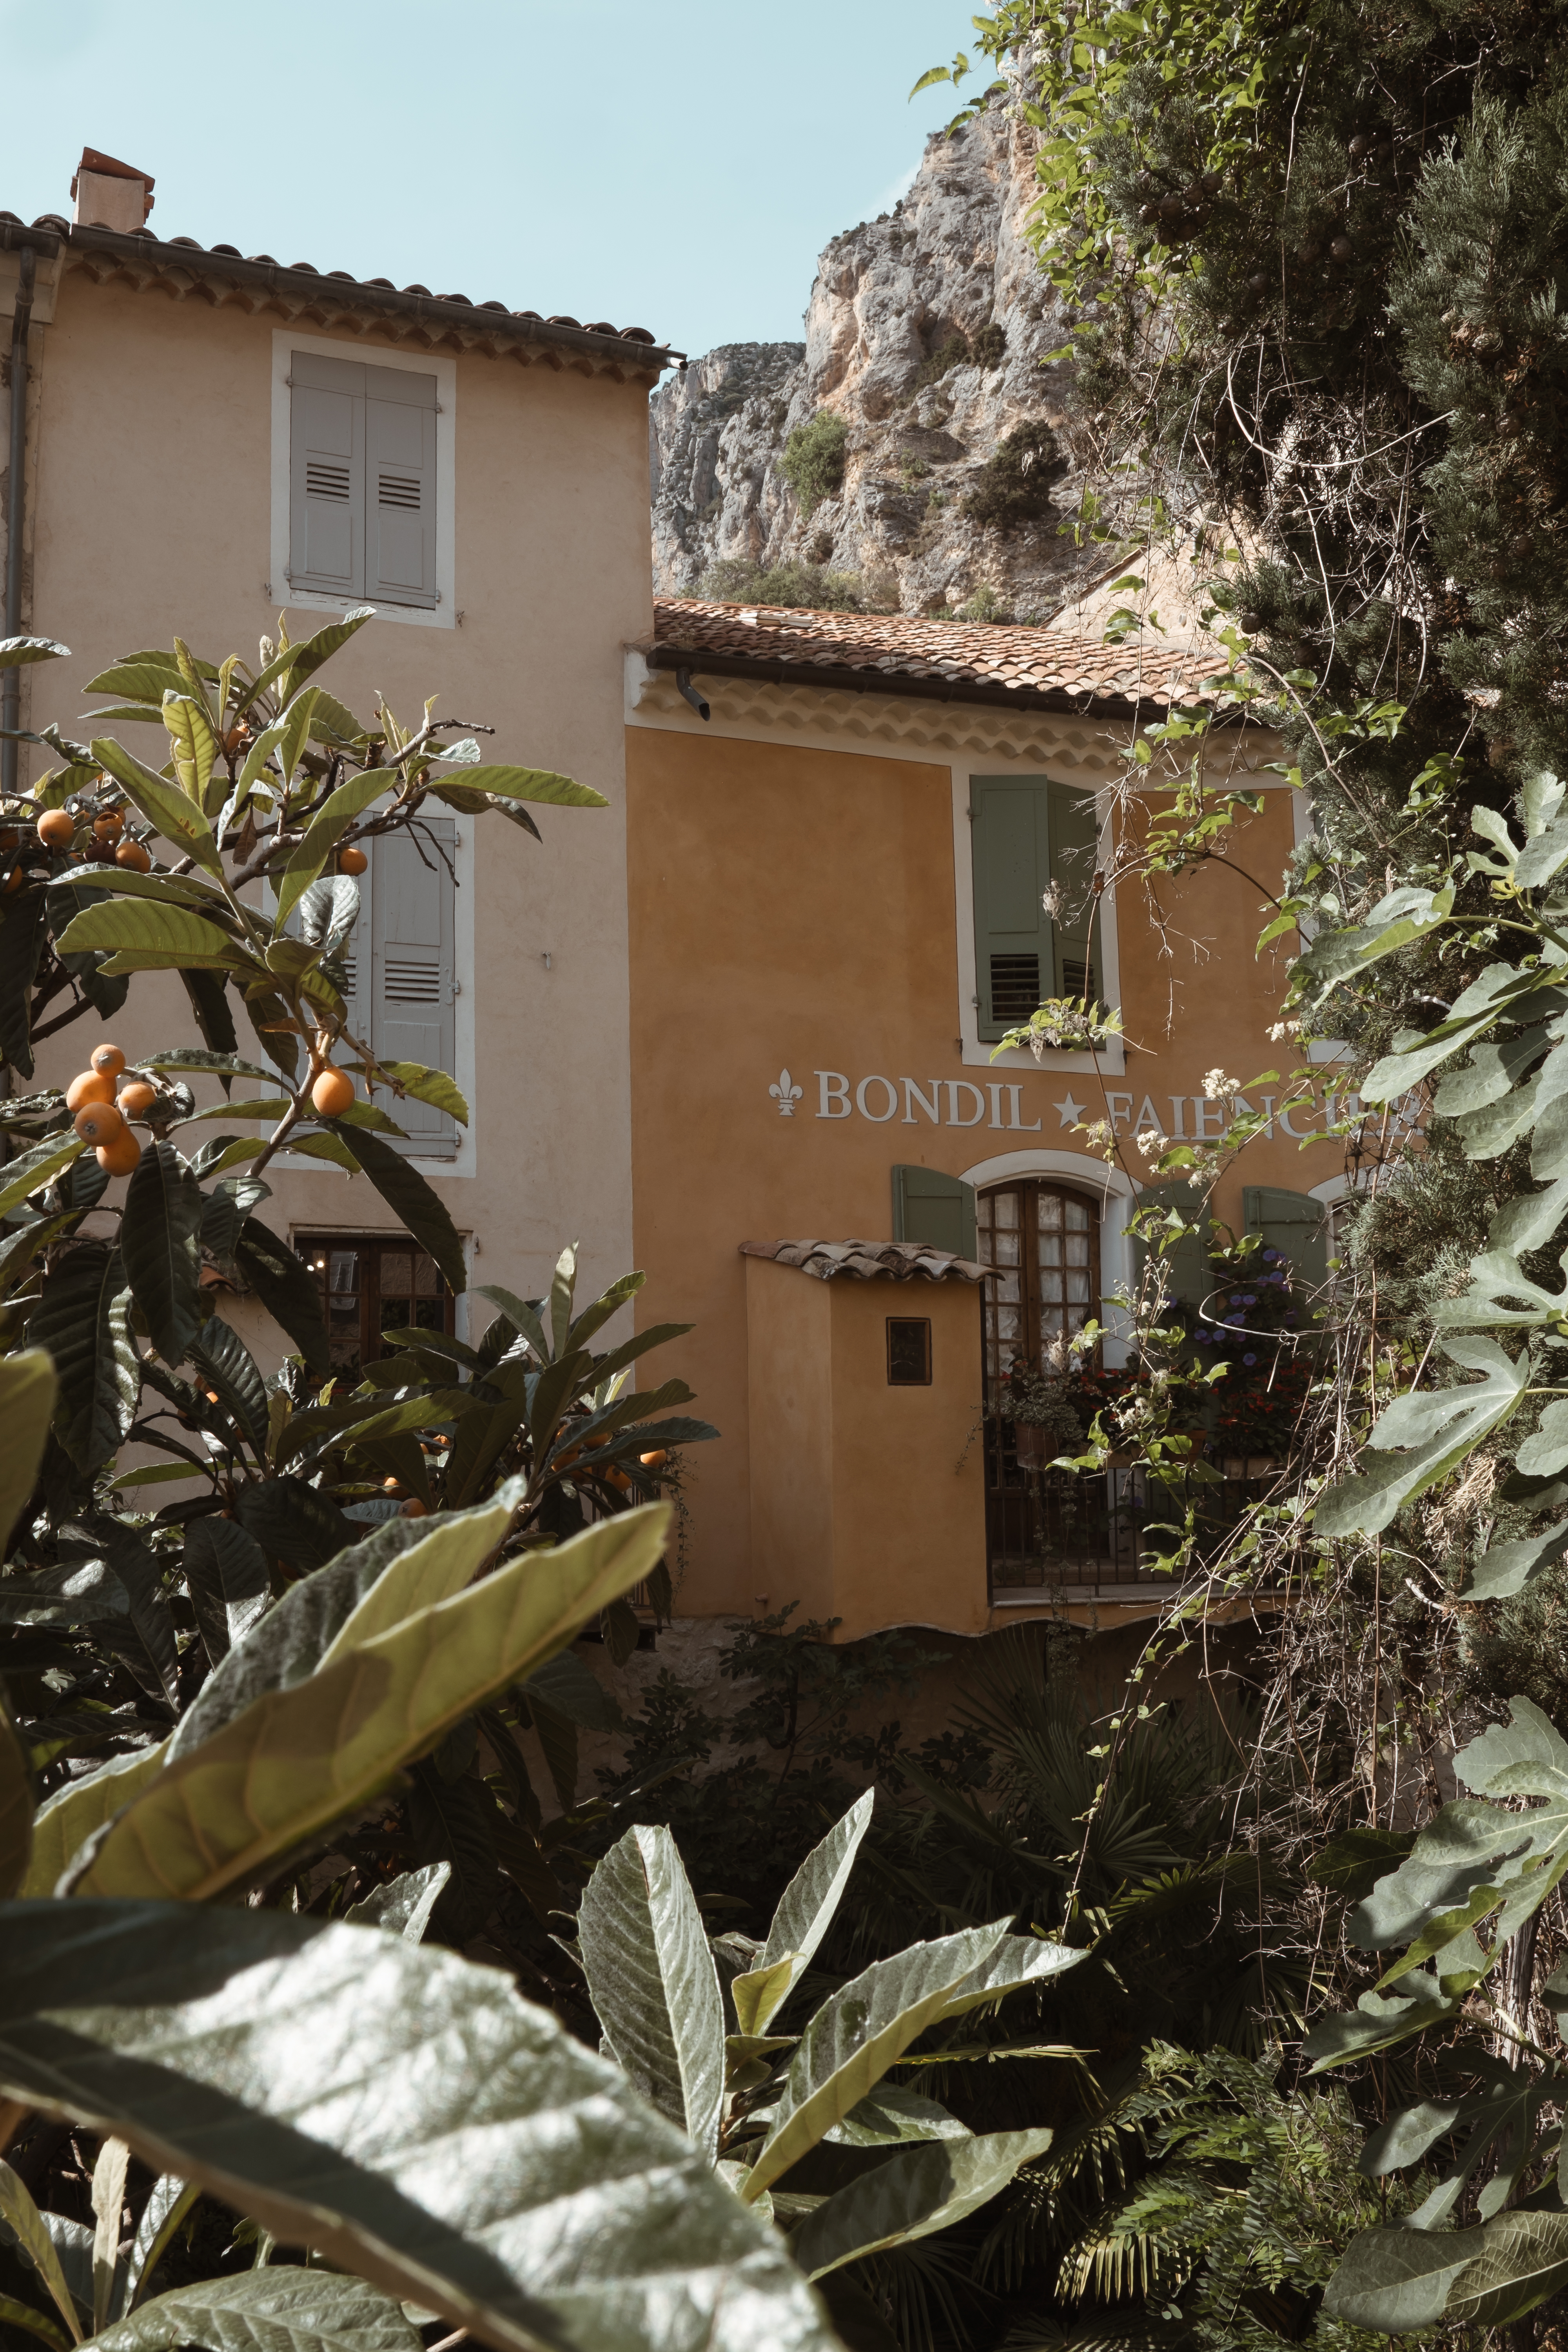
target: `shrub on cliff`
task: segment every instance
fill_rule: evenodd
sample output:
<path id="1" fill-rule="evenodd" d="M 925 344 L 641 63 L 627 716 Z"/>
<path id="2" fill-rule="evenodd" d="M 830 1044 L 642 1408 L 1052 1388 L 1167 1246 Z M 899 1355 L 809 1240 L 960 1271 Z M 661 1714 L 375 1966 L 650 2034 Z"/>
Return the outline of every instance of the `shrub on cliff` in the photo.
<path id="1" fill-rule="evenodd" d="M 765 568 L 738 558 L 721 560 L 708 570 L 697 592 L 700 596 L 716 601 L 821 611 L 869 612 L 899 610 L 897 582 L 886 573 L 864 577 L 857 572 L 833 570 L 797 561 Z"/>
<path id="2" fill-rule="evenodd" d="M 809 516 L 823 499 L 837 493 L 843 482 L 848 436 L 843 418 L 826 411 L 818 413 L 808 425 L 797 427 L 788 437 L 780 468 L 795 493 L 804 516 Z"/>
<path id="3" fill-rule="evenodd" d="M 1006 530 L 1047 518 L 1052 510 L 1052 486 L 1067 466 L 1054 431 L 1043 418 L 1019 425 L 1000 443 L 965 501 L 965 512 L 981 526 Z"/>

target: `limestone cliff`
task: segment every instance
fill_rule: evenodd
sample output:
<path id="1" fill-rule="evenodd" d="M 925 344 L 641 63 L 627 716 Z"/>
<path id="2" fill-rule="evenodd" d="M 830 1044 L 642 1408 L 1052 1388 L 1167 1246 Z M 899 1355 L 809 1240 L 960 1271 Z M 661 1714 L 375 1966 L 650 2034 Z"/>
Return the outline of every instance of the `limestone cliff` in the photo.
<path id="1" fill-rule="evenodd" d="M 891 215 L 838 236 L 822 254 L 810 299 L 805 343 L 724 345 L 664 383 L 650 405 L 655 587 L 664 594 L 692 593 L 714 562 L 730 558 L 766 568 L 797 562 L 858 573 L 875 600 L 908 613 L 950 610 L 988 587 L 1002 608 L 1021 619 L 1046 619 L 1106 566 L 1099 550 L 1079 553 L 1059 525 L 1077 502 L 1080 467 L 1063 404 L 1070 362 L 1041 363 L 1067 337 L 1067 320 L 1022 235 L 1033 195 L 1036 134 L 1010 110 L 995 103 L 962 134 L 931 139 L 910 192 Z M 789 435 L 827 411 L 846 427 L 842 486 L 806 512 L 780 467 Z M 973 493 L 996 478 L 986 464 L 1024 427 L 1024 457 L 1051 475 L 1049 510 L 983 522 L 970 510 Z M 1037 473 L 1034 496 L 1013 503 L 1043 508 Z"/>

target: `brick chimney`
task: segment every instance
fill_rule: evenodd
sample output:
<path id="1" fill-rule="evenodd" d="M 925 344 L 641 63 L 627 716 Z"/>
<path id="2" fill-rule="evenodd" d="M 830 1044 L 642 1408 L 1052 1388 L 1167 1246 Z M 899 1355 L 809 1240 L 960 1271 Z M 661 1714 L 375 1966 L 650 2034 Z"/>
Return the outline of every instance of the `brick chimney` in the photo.
<path id="1" fill-rule="evenodd" d="M 76 225 L 102 227 L 128 234 L 142 229 L 153 207 L 153 176 L 89 147 L 85 147 L 70 191 L 75 205 L 73 216 Z"/>

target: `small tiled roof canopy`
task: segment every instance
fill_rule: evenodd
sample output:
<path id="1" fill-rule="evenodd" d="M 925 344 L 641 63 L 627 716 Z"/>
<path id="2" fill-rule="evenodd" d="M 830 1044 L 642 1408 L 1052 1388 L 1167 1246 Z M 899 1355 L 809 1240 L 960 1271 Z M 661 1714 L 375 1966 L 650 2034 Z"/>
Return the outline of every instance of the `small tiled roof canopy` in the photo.
<path id="1" fill-rule="evenodd" d="M 906 615 L 878 615 L 742 605 L 690 599 L 655 599 L 655 637 L 647 654 L 652 667 L 794 682 L 1056 709 L 1205 703 L 1223 698 L 1227 661 L 1212 651 L 1127 641 L 1118 646 L 1062 628 L 981 624 Z"/>
<path id="2" fill-rule="evenodd" d="M 841 1242 L 809 1240 L 742 1243 L 740 1253 L 792 1266 L 825 1281 L 846 1275 L 862 1280 L 886 1278 L 906 1281 L 916 1278 L 978 1283 L 993 1276 L 996 1269 L 917 1244 L 851 1239 Z"/>

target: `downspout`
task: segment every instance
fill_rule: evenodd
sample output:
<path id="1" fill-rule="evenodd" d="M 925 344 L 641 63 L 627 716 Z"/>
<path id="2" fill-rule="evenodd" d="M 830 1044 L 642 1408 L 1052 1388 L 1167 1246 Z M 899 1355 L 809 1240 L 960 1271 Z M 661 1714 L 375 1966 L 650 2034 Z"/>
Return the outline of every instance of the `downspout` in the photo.
<path id="1" fill-rule="evenodd" d="M 23 575 L 26 434 L 27 352 L 36 271 L 36 253 L 29 245 L 18 251 L 18 274 L 10 360 L 9 463 L 8 476 L 4 634 L 8 639 L 22 633 Z M 16 792 L 19 746 L 14 736 L 19 723 L 21 675 L 19 666 L 9 666 L 0 675 L 0 794 L 10 796 Z"/>

